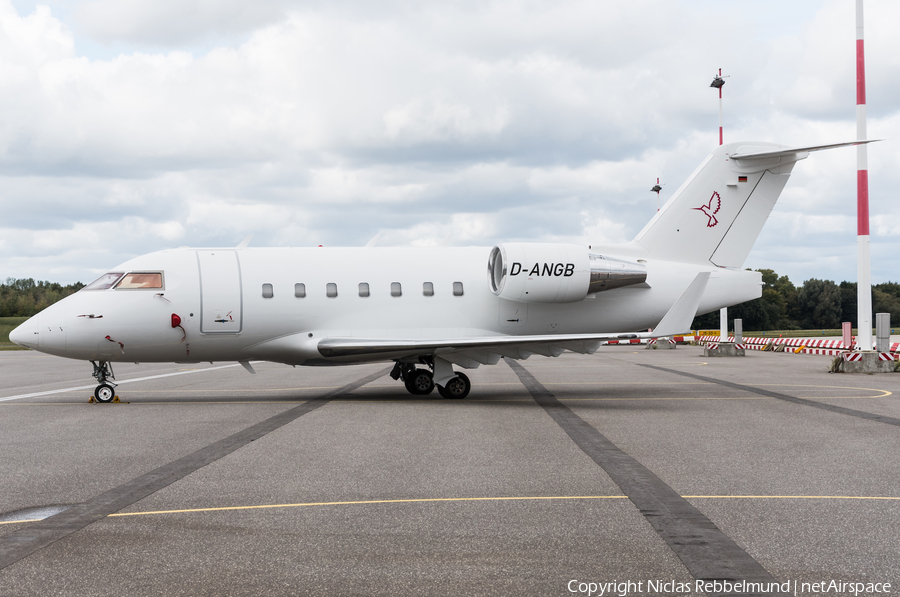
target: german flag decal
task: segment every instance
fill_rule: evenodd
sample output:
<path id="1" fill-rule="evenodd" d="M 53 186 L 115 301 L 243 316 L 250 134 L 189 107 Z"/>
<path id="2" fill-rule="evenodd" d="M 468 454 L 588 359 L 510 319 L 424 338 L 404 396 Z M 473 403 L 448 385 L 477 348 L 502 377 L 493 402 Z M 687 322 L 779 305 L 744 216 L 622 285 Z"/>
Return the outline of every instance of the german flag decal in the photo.
<path id="1" fill-rule="evenodd" d="M 747 182 L 748 178 L 747 176 L 739 176 L 738 178 L 738 182 Z"/>

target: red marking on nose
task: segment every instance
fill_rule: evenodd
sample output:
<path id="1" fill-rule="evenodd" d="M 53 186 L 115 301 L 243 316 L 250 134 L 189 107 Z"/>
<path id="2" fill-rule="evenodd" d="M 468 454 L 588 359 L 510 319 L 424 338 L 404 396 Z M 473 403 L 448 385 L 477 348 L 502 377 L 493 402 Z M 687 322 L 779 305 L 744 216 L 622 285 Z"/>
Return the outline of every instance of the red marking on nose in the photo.
<path id="1" fill-rule="evenodd" d="M 180 317 L 176 314 L 173 313 L 171 316 L 171 326 L 172 328 L 176 328 L 181 325 L 182 321 Z"/>

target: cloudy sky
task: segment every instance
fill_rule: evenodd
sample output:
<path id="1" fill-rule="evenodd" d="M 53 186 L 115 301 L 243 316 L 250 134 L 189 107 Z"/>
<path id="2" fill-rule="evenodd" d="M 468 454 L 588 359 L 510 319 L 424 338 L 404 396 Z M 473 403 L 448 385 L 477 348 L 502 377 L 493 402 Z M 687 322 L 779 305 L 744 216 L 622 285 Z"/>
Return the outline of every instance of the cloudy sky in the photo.
<path id="1" fill-rule="evenodd" d="M 0 276 L 83 283 L 134 255 L 176 246 L 234 246 L 252 233 L 252 246 L 362 246 L 378 235 L 378 245 L 489 245 L 505 241 L 623 242 L 631 240 L 657 209 L 657 197 L 648 190 L 660 177 L 666 200 L 717 143 L 718 100 L 709 83 L 720 66 L 729 77 L 725 88 L 725 141 L 756 140 L 807 146 L 855 139 L 854 0 L 732 2 L 652 0 L 621 2 L 558 0 L 411 2 L 407 0 L 256 0 L 0 0 Z M 774 269 L 797 283 L 811 277 L 856 280 L 855 148 L 814 154 L 797 168 L 745 266 Z M 866 1 L 869 137 L 888 139 L 869 148 L 873 282 L 900 281 L 900 204 L 894 196 L 900 181 L 900 58 L 895 43 L 900 4 L 893 0 Z"/>

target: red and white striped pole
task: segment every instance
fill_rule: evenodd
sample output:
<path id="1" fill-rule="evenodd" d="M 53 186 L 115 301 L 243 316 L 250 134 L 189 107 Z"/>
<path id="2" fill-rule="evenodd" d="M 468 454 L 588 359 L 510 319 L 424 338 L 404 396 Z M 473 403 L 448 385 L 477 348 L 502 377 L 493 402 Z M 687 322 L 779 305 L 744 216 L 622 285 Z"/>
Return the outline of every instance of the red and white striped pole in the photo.
<path id="1" fill-rule="evenodd" d="M 858 171 L 857 176 L 857 221 L 858 235 L 857 239 L 858 269 L 858 339 L 861 350 L 872 350 L 872 303 L 870 253 L 867 148 L 866 144 L 859 144 L 857 148 Z M 857 83 L 857 140 L 865 140 L 867 135 L 866 126 L 866 107 L 863 8 L 863 0 L 856 0 L 856 49 Z"/>

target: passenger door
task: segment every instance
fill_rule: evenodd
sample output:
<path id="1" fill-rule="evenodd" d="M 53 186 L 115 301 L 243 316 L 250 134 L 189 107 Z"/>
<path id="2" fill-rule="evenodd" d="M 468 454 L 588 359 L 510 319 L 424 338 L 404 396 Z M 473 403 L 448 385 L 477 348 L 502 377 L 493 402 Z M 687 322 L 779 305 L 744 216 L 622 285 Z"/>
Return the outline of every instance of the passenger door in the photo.
<path id="1" fill-rule="evenodd" d="M 198 250 L 197 255 L 200 273 L 201 303 L 201 324 L 200 328 L 202 333 L 240 333 L 242 328 L 242 299 L 240 266 L 236 252 L 232 250 Z"/>

